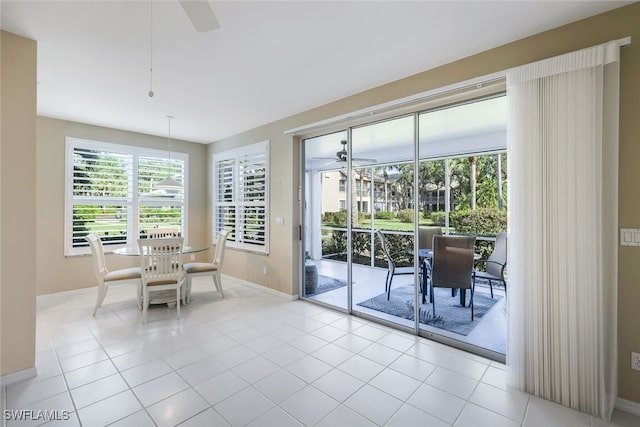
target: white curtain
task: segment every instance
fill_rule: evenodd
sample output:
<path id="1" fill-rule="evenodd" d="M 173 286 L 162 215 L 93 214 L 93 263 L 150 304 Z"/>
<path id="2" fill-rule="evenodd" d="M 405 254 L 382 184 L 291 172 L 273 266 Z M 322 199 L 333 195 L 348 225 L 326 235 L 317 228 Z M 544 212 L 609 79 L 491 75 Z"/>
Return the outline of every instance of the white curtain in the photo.
<path id="1" fill-rule="evenodd" d="M 509 100 L 508 142 L 510 183 L 509 212 L 509 292 L 508 296 L 509 334 L 507 357 L 512 385 L 533 394 L 609 420 L 614 406 L 617 388 L 617 209 L 619 61 L 619 42 L 605 44 L 512 69 L 507 74 L 507 92 Z"/>

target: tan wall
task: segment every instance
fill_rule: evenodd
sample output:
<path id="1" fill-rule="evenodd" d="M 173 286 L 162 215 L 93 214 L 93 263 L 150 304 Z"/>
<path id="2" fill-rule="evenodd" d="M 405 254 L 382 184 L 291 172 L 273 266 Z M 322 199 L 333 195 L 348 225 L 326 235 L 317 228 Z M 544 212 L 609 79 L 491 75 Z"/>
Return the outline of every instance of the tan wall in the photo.
<path id="1" fill-rule="evenodd" d="M 285 130 L 396 99 L 477 77 L 508 69 L 512 67 L 628 36 L 632 37 L 633 44 L 623 49 L 621 55 L 620 160 L 620 194 L 619 213 L 620 227 L 640 228 L 640 200 L 637 196 L 637 187 L 640 180 L 640 170 L 636 164 L 640 154 L 640 44 L 640 2 L 635 4 L 506 45 L 338 101 L 211 144 L 208 154 L 266 139 L 271 139 L 271 254 L 264 256 L 229 250 L 226 256 L 225 272 L 246 280 L 262 284 L 283 292 L 296 294 L 298 287 L 299 244 L 297 232 L 298 216 L 297 188 L 299 180 L 299 150 L 296 138 L 282 134 Z M 619 397 L 640 403 L 640 372 L 630 370 L 630 351 L 640 352 L 640 309 L 640 270 L 637 266 L 640 255 L 640 248 L 620 247 L 619 278 Z M 285 226 L 275 225 L 275 216 L 285 216 Z M 269 275 L 263 276 L 261 272 L 263 264 L 269 266 Z"/>
<path id="2" fill-rule="evenodd" d="M 37 42 L 0 31 L 1 74 L 0 81 L 1 92 L 0 141 L 0 209 L 1 213 L 0 234 L 0 376 L 35 367 L 35 345 L 36 271 L 33 264 L 37 263 L 33 250 L 36 245 L 35 223 L 36 201 L 35 193 L 36 109 L 36 64 Z"/>
<path id="3" fill-rule="evenodd" d="M 167 138 L 147 135 L 43 117 L 37 117 L 37 134 L 36 175 L 37 187 L 36 228 L 38 239 L 36 254 L 38 260 L 37 267 L 37 294 L 39 295 L 87 287 L 96 285 L 90 256 L 64 257 L 65 140 L 66 136 L 106 142 L 167 150 Z M 189 243 L 193 245 L 209 245 L 211 240 L 207 233 L 206 198 L 207 187 L 206 180 L 206 145 L 171 139 L 172 151 L 189 153 L 189 232 Z M 107 255 L 107 264 L 110 269 L 123 268 L 136 265 L 138 261 L 136 257 L 127 257 L 115 255 Z M 209 258 L 210 252 L 197 253 L 197 260 Z"/>

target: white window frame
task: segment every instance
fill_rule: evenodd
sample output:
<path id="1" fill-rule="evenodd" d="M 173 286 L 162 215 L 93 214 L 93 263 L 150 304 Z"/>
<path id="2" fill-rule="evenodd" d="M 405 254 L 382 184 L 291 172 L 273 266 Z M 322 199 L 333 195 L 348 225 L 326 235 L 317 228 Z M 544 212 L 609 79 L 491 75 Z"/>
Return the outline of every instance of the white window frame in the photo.
<path id="1" fill-rule="evenodd" d="M 249 206 L 260 207 L 264 208 L 264 244 L 248 243 L 242 241 L 244 223 L 240 214 L 235 216 L 236 221 L 227 243 L 227 247 L 263 254 L 269 254 L 270 216 L 269 194 L 270 190 L 270 160 L 269 151 L 270 141 L 266 140 L 239 148 L 213 154 L 211 160 L 212 182 L 212 221 L 213 241 L 216 241 L 220 229 L 219 224 L 224 222 L 218 218 L 218 207 L 222 205 L 237 209 Z M 248 202 L 240 199 L 239 183 L 243 181 L 242 170 L 239 166 L 245 158 L 264 156 L 265 174 L 265 188 L 263 201 L 254 201 Z M 233 200 L 229 202 L 220 203 L 218 190 L 220 185 L 218 181 L 218 165 L 222 162 L 226 163 L 227 167 L 232 166 L 232 183 L 230 187 Z"/>
<path id="2" fill-rule="evenodd" d="M 105 252 L 109 253 L 118 248 L 128 245 L 136 244 L 140 232 L 139 215 L 140 206 L 182 205 L 182 234 L 185 238 L 185 244 L 188 244 L 188 184 L 189 166 L 188 161 L 189 155 L 184 153 L 97 141 L 83 139 L 72 137 L 67 137 L 65 143 L 65 212 L 64 235 L 64 256 L 74 256 L 90 254 L 90 246 L 73 247 L 73 212 L 74 202 L 73 187 L 74 169 L 73 154 L 75 148 L 104 151 L 132 156 L 132 163 L 130 167 L 128 181 L 128 194 L 127 198 L 105 199 L 110 204 L 119 201 L 128 207 L 127 224 L 127 236 L 125 244 L 105 246 Z M 138 195 L 138 161 L 140 157 L 153 157 L 162 159 L 181 160 L 184 164 L 182 199 L 162 199 L 151 197 L 147 198 Z M 90 204 L 98 204 L 101 198 L 97 197 L 81 200 Z"/>

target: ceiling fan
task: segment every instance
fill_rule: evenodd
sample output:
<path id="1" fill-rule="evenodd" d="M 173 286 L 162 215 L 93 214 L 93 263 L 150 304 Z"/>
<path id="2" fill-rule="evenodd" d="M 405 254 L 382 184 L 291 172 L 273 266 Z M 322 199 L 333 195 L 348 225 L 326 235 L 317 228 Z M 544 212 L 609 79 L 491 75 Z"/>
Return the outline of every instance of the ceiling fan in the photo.
<path id="1" fill-rule="evenodd" d="M 348 153 L 346 149 L 347 144 L 347 140 L 341 140 L 340 143 L 342 145 L 342 149 L 336 153 L 336 158 L 330 157 L 313 157 L 313 159 L 320 160 L 330 160 L 332 161 L 325 164 L 338 163 L 347 163 L 347 157 Z M 368 158 L 361 158 L 353 157 L 351 162 L 373 163 L 377 163 L 377 160 Z"/>
<path id="2" fill-rule="evenodd" d="M 186 14 L 191 21 L 196 31 L 201 32 L 211 31 L 220 28 L 220 25 L 208 1 L 206 0 L 178 0 Z"/>

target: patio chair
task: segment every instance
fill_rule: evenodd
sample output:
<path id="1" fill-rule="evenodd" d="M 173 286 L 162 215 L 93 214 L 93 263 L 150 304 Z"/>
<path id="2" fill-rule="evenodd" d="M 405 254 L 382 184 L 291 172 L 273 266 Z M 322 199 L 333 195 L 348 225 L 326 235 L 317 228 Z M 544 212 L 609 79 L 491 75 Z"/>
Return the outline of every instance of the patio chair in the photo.
<path id="1" fill-rule="evenodd" d="M 418 233 L 419 245 L 419 249 L 433 249 L 433 236 L 438 235 L 442 235 L 442 227 L 419 227 Z"/>
<path id="2" fill-rule="evenodd" d="M 146 323 L 147 317 L 147 313 L 151 298 L 150 291 L 175 290 L 175 296 L 177 311 L 177 317 L 180 318 L 180 303 L 183 296 L 183 286 L 186 280 L 186 274 L 183 268 L 182 258 L 183 238 L 160 238 L 156 239 L 139 239 L 138 243 L 140 255 L 141 269 L 142 274 L 143 308 L 142 322 Z"/>
<path id="3" fill-rule="evenodd" d="M 493 293 L 492 282 L 494 281 L 503 283 L 506 297 L 507 287 L 505 277 L 505 271 L 507 264 L 507 233 L 502 232 L 497 235 L 493 251 L 488 258 L 476 261 L 475 266 L 476 268 L 481 265 L 485 265 L 485 271 L 479 271 L 474 268 L 473 277 L 474 285 L 476 278 L 480 278 L 488 280 L 490 288 L 491 297 L 494 297 Z"/>
<path id="4" fill-rule="evenodd" d="M 433 236 L 438 235 L 442 235 L 442 227 L 419 227 L 418 232 L 418 246 L 420 250 L 429 249 L 433 249 Z M 421 276 L 422 304 L 426 303 L 426 297 L 428 286 L 429 274 L 430 268 L 431 270 L 430 258 L 426 257 L 421 257 L 420 261 L 421 265 Z"/>
<path id="5" fill-rule="evenodd" d="M 471 316 L 472 322 L 474 318 L 474 313 L 473 300 L 474 292 L 472 276 L 474 256 L 475 236 L 439 236 L 437 235 L 433 237 L 433 263 L 431 269 L 431 280 L 430 287 L 433 303 L 433 315 L 436 316 L 436 299 L 433 291 L 434 287 L 455 288 L 462 290 L 470 289 L 471 294 L 470 298 Z"/>
<path id="6" fill-rule="evenodd" d="M 137 286 L 137 300 L 138 308 L 141 308 L 142 301 L 141 272 L 140 268 L 136 267 L 109 271 L 106 266 L 103 246 L 100 237 L 95 234 L 90 234 L 84 237 L 89 243 L 91 249 L 93 261 L 94 273 L 98 282 L 98 294 L 94 310 L 92 315 L 95 317 L 97 310 L 101 307 L 107 292 L 109 286 L 134 282 Z"/>
<path id="7" fill-rule="evenodd" d="M 208 263 L 188 263 L 184 264 L 184 268 L 187 274 L 186 297 L 186 303 L 190 303 L 191 287 L 191 282 L 193 277 L 202 276 L 212 276 L 215 287 L 224 299 L 224 296 L 221 279 L 221 270 L 224 259 L 224 251 L 229 231 L 227 230 L 222 230 L 219 234 L 216 246 L 215 256 L 212 262 Z"/>
<path id="8" fill-rule="evenodd" d="M 384 254 L 387 259 L 388 269 L 386 278 L 385 283 L 385 291 L 387 294 L 387 299 L 390 300 L 391 287 L 394 276 L 399 275 L 414 275 L 414 270 L 413 266 L 405 267 L 397 267 L 392 255 L 389 250 L 384 235 L 381 230 L 376 230 L 376 234 L 377 234 L 380 240 L 382 249 Z"/>

